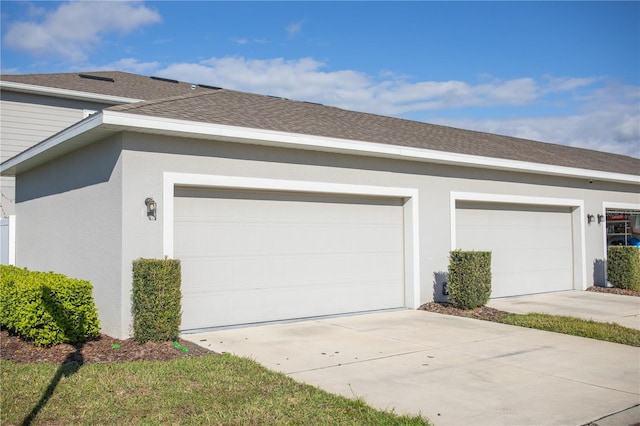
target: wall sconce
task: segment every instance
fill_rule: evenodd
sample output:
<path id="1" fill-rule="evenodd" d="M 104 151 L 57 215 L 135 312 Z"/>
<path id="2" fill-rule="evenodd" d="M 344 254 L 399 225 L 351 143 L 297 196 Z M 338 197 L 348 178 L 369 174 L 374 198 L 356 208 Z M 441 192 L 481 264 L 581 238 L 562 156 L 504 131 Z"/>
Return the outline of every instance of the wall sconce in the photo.
<path id="1" fill-rule="evenodd" d="M 588 224 L 591 224 L 594 220 L 595 218 L 593 214 L 588 214 L 587 217 Z"/>
<path id="2" fill-rule="evenodd" d="M 156 220 L 156 216 L 157 206 L 156 202 L 151 198 L 147 198 L 146 197 L 145 202 L 147 209 L 147 216 L 149 220 Z"/>
<path id="3" fill-rule="evenodd" d="M 597 220 L 598 224 L 600 224 L 604 222 L 604 215 L 600 214 L 597 215 Z"/>

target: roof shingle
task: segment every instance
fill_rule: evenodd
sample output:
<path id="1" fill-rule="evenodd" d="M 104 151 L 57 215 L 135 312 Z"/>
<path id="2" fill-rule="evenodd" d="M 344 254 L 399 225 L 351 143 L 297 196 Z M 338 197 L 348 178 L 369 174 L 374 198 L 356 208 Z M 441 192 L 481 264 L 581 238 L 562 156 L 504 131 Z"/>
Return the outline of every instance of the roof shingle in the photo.
<path id="1" fill-rule="evenodd" d="M 40 74 L 8 75 L 0 75 L 0 80 L 5 81 L 54 88 L 78 91 L 96 94 L 123 97 L 146 100 L 165 98 L 190 93 L 195 93 L 213 90 L 209 86 L 193 85 L 188 83 L 154 77 L 150 77 L 117 71 L 102 71 L 98 72 L 64 73 Z"/>
<path id="2" fill-rule="evenodd" d="M 634 175 L 640 175 L 640 160 L 632 157 L 475 131 L 466 130 L 347 110 L 313 103 L 296 101 L 223 89 L 165 99 L 111 107 L 107 110 L 127 112 L 133 114 L 278 131 L 420 148 L 446 152 L 522 161 Z"/>
<path id="3" fill-rule="evenodd" d="M 247 93 L 114 71 L 50 74 L 2 75 L 0 80 L 25 84 L 145 100 L 139 103 L 118 105 L 107 109 L 142 115 L 295 133 L 419 148 L 452 153 L 465 154 L 633 175 L 640 175 L 640 159 L 626 156 L 475 131 L 466 130 L 347 110 L 318 104 Z M 80 77 L 80 74 L 99 77 L 93 78 Z"/>

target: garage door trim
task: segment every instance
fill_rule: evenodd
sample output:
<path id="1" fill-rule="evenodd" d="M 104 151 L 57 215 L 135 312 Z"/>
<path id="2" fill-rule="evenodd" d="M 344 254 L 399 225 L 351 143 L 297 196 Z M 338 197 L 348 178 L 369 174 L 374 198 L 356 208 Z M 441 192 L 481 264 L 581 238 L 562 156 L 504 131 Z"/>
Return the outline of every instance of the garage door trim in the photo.
<path id="1" fill-rule="evenodd" d="M 510 204 L 548 206 L 557 206 L 568 207 L 572 209 L 573 228 L 574 276 L 573 288 L 583 290 L 587 289 L 586 256 L 585 236 L 586 222 L 586 215 L 584 212 L 584 200 L 546 197 L 537 197 L 516 195 L 487 193 L 459 192 L 452 191 L 450 194 L 450 244 L 451 250 L 456 250 L 456 228 L 457 224 L 456 217 L 456 206 L 458 201 L 462 202 L 466 201 L 483 202 L 501 204 Z"/>
<path id="2" fill-rule="evenodd" d="M 163 197 L 159 219 L 163 221 L 163 255 L 173 259 L 174 251 L 174 195 L 176 186 L 190 186 L 250 190 L 289 191 L 322 194 L 331 194 L 392 197 L 404 199 L 404 246 L 405 306 L 416 310 L 420 304 L 419 235 L 418 188 L 390 187 L 319 182 L 231 176 L 198 174 L 165 172 L 163 176 Z"/>

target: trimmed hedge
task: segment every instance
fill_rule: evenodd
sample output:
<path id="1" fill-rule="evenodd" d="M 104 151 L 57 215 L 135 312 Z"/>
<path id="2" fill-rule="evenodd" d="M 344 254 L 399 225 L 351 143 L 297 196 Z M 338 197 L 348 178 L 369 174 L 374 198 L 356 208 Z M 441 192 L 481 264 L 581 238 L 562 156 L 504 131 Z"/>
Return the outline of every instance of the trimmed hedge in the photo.
<path id="1" fill-rule="evenodd" d="M 46 346 L 64 343 L 82 342 L 98 336 L 100 328 L 98 317 L 92 294 L 93 287 L 88 281 L 69 278 L 64 275 L 51 272 L 37 272 L 6 265 L 0 265 L 0 322 L 2 326 L 39 346 Z"/>
<path id="2" fill-rule="evenodd" d="M 449 299 L 454 306 L 461 309 L 472 309 L 480 306 L 484 306 L 488 301 L 491 293 L 491 252 L 454 250 L 450 252 L 450 256 L 448 270 L 448 285 Z"/>
<path id="3" fill-rule="evenodd" d="M 181 268 L 180 261 L 176 259 L 140 259 L 133 262 L 133 286 L 132 305 L 134 338 L 139 344 L 148 341 L 167 341 L 177 339 L 181 320 Z"/>
<path id="4" fill-rule="evenodd" d="M 611 246 L 608 248 L 607 271 L 607 277 L 612 286 L 618 288 L 640 291 L 640 249 L 633 246 Z"/>

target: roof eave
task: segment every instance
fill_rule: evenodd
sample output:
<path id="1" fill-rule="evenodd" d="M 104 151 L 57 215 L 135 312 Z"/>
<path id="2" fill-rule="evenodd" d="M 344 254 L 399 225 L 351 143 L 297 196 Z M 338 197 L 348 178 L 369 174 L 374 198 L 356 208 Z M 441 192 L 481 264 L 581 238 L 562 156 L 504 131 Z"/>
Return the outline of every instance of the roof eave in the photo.
<path id="1" fill-rule="evenodd" d="M 42 86 L 13 82 L 0 80 L 0 89 L 5 90 L 39 95 L 94 102 L 105 103 L 114 105 L 134 103 L 143 101 L 140 99 L 108 95 L 88 92 L 66 89 Z"/>
<path id="2" fill-rule="evenodd" d="M 50 161 L 64 154 L 75 150 L 83 146 L 88 145 L 95 141 L 117 132 L 118 130 L 113 129 L 103 126 L 102 113 L 97 113 L 50 137 L 7 160 L 0 165 L 0 176 L 14 176 Z"/>
<path id="3" fill-rule="evenodd" d="M 98 136 L 102 137 L 120 131 L 128 131 L 225 141 L 347 154 L 371 156 L 479 168 L 575 178 L 640 185 L 640 176 L 514 160 L 438 151 L 419 148 L 291 133 L 285 132 L 148 116 L 116 111 L 103 110 L 102 112 L 81 122 L 29 149 L 0 165 L 0 174 L 11 176 L 54 158 L 64 152 L 92 142 Z"/>

